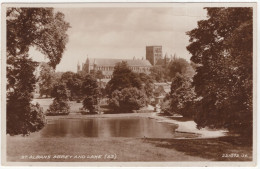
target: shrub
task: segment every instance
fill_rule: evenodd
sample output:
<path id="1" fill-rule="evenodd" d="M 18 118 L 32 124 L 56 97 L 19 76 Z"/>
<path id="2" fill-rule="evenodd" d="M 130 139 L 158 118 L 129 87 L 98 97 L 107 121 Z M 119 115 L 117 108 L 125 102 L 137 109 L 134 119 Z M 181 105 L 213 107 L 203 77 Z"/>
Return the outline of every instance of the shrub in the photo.
<path id="1" fill-rule="evenodd" d="M 65 115 L 69 114 L 70 107 L 69 107 L 68 103 L 69 93 L 67 89 L 66 88 L 65 84 L 61 83 L 56 83 L 54 87 L 51 95 L 55 97 L 52 104 L 50 105 L 48 110 L 47 111 L 47 115 Z"/>
<path id="2" fill-rule="evenodd" d="M 83 101 L 83 108 L 85 109 L 89 109 L 87 110 L 91 113 L 89 114 L 96 114 L 98 110 L 97 106 L 98 102 L 97 104 L 98 101 L 96 97 L 94 96 L 87 96 Z"/>
<path id="3" fill-rule="evenodd" d="M 83 107 L 84 109 L 88 109 L 88 111 L 92 114 L 97 113 L 98 109 L 98 99 L 100 96 L 100 89 L 99 91 L 97 80 L 91 75 L 86 75 L 84 78 L 82 85 L 82 93 L 84 94 Z"/>
<path id="4" fill-rule="evenodd" d="M 109 107 L 114 111 L 118 113 L 119 112 L 124 112 L 122 113 L 129 112 L 133 112 L 133 110 L 137 110 L 145 106 L 147 101 L 145 93 L 141 90 L 139 90 L 136 88 L 126 88 L 120 91 L 117 90 L 112 93 L 111 99 L 109 99 Z"/>
<path id="5" fill-rule="evenodd" d="M 48 110 L 47 111 L 47 115 L 56 115 L 54 114 L 61 115 L 65 115 L 69 114 L 70 107 L 69 106 L 67 102 L 62 100 L 54 99 L 53 103 L 50 105 Z"/>

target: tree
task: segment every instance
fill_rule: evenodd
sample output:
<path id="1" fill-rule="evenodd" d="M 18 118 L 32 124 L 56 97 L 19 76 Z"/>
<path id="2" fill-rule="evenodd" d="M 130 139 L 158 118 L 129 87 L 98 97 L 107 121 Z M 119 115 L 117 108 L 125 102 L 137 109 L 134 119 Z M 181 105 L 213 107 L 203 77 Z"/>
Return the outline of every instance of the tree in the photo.
<path id="1" fill-rule="evenodd" d="M 192 86 L 192 80 L 191 78 L 181 74 L 177 73 L 173 79 L 171 87 L 171 91 L 169 96 L 170 104 L 170 109 L 172 114 L 176 114 L 175 113 L 183 115 L 185 117 L 192 117 L 193 115 L 193 113 L 191 109 L 190 109 L 192 104 L 194 101 L 196 95 L 195 94 L 194 88 Z"/>
<path id="2" fill-rule="evenodd" d="M 159 66 L 154 66 L 150 69 L 151 73 L 150 75 L 155 81 L 160 82 L 164 82 L 168 80 L 168 76 L 167 78 L 168 73 L 168 69 L 167 67 Z"/>
<path id="3" fill-rule="evenodd" d="M 148 75 L 144 73 L 139 73 L 139 77 L 142 83 L 142 89 L 147 97 L 148 100 L 146 101 L 149 102 L 150 98 L 153 97 L 153 84 L 154 80 Z"/>
<path id="4" fill-rule="evenodd" d="M 121 112 L 124 113 L 128 113 L 134 111 L 132 110 L 137 110 L 146 105 L 146 96 L 143 92 L 142 90 L 138 90 L 137 88 L 124 88 L 123 90 L 119 91 L 120 90 L 115 90 L 112 94 L 111 99 L 109 99 L 109 105 L 112 110 L 117 113 Z"/>
<path id="5" fill-rule="evenodd" d="M 34 105 L 30 103 L 32 98 L 32 94 L 36 80 L 35 76 L 33 76 L 33 72 L 38 64 L 30 59 L 28 59 L 28 55 L 23 55 L 18 58 L 12 58 L 14 59 L 12 63 L 13 67 L 12 72 L 7 74 L 7 77 L 10 82 L 8 85 L 12 86 L 7 93 L 7 119 L 6 117 L 7 123 L 7 133 L 11 135 L 15 135 L 20 134 L 26 135 L 36 131 L 40 129 L 44 126 L 44 122 L 45 120 L 42 109 L 39 106 L 39 104 Z"/>
<path id="6" fill-rule="evenodd" d="M 135 73 L 128 67 L 127 62 L 123 62 L 125 61 L 117 63 L 114 69 L 113 75 L 111 79 L 108 83 L 106 87 L 106 89 L 110 97 L 114 90 L 119 90 L 119 91 L 125 88 L 137 87 L 135 88 L 140 89 L 142 88 L 142 83 L 140 79 L 136 73 Z"/>
<path id="7" fill-rule="evenodd" d="M 81 97 L 82 93 L 81 94 L 81 89 L 83 78 L 82 76 L 76 73 L 74 73 L 69 71 L 64 73 L 63 73 L 61 77 L 61 81 L 65 83 L 68 89 L 70 90 L 71 96 L 70 95 L 71 99 L 77 98 L 75 97 Z"/>
<path id="8" fill-rule="evenodd" d="M 95 71 L 97 70 L 91 70 L 90 73 L 92 75 L 97 79 L 99 80 L 99 87 L 103 97 L 104 95 L 105 97 L 106 93 L 104 86 L 102 86 L 101 79 L 102 79 L 106 76 L 104 76 L 102 71 L 101 70 Z"/>
<path id="9" fill-rule="evenodd" d="M 190 63 L 188 63 L 185 59 L 179 58 L 174 60 L 170 63 L 169 70 L 169 76 L 172 78 L 174 78 L 178 72 L 179 73 L 190 77 L 193 77 L 195 73 L 195 71 L 193 67 L 192 67 Z"/>
<path id="10" fill-rule="evenodd" d="M 40 73 L 39 80 L 40 92 L 40 96 L 46 95 L 46 97 L 51 95 L 51 91 L 54 83 L 54 69 L 51 67 L 46 63 L 42 63 L 40 66 Z"/>
<path id="11" fill-rule="evenodd" d="M 253 116 L 252 99 L 252 86 L 253 81 L 252 76 L 253 30 L 253 13 L 252 8 L 206 8 L 208 12 L 208 20 L 203 20 L 198 22 L 198 27 L 187 33 L 190 37 L 190 44 L 187 48 L 192 55 L 191 60 L 200 66 L 196 70 L 197 73 L 194 77 L 194 82 L 195 90 L 199 98 L 197 110 L 195 116 L 195 121 L 199 127 L 203 127 L 208 126 L 214 128 L 225 128 L 237 133 L 244 135 L 252 135 Z"/>
<path id="12" fill-rule="evenodd" d="M 82 91 L 85 98 L 84 97 L 83 104 L 83 108 L 88 109 L 90 113 L 95 113 L 97 112 L 98 100 L 100 96 L 100 92 L 98 86 L 97 80 L 91 75 L 87 74 L 84 78 L 82 85 Z"/>
<path id="13" fill-rule="evenodd" d="M 6 13 L 7 35 L 7 47 L 6 45 L 7 53 L 7 133 L 11 135 L 18 134 L 27 134 L 39 130 L 44 126 L 43 115 L 39 108 L 39 105 L 33 105 L 30 103 L 32 98 L 31 94 L 34 88 L 36 81 L 33 73 L 36 67 L 36 63 L 31 60 L 28 55 L 29 48 L 33 46 L 48 57 L 50 66 L 54 68 L 60 61 L 65 48 L 65 46 L 68 40 L 66 32 L 69 27 L 68 23 L 64 21 L 64 16 L 61 12 L 54 13 L 52 8 L 8 8 Z"/>
<path id="14" fill-rule="evenodd" d="M 53 115 L 60 114 L 65 115 L 69 114 L 70 107 L 69 106 L 68 101 L 69 95 L 70 95 L 68 90 L 67 89 L 65 84 L 61 82 L 59 82 L 54 85 L 54 86 L 51 94 L 54 99 L 52 104 L 50 105 L 48 110 L 47 111 L 49 115 Z"/>

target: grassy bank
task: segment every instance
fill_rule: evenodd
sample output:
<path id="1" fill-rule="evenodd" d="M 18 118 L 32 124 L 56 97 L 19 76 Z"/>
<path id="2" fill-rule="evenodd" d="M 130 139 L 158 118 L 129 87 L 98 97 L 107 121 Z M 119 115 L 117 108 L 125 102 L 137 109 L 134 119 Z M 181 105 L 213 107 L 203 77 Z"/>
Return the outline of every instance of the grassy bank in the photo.
<path id="1" fill-rule="evenodd" d="M 128 138 L 32 138 L 12 137 L 8 137 L 7 152 L 7 160 L 10 161 L 76 161 L 80 162 L 85 161 L 197 161 L 206 160 L 206 159 L 198 157 L 187 155 L 183 152 L 176 151 L 175 149 L 170 149 L 161 147 L 157 147 L 152 144 L 147 142 L 142 139 Z M 31 155 L 35 156 L 40 155 L 51 155 L 52 157 L 55 155 L 69 155 L 73 156 L 78 155 L 100 155 L 104 156 L 107 154 L 116 154 L 116 159 L 91 159 L 87 158 L 83 159 L 55 159 L 51 158 L 50 160 L 42 159 L 28 159 L 22 160 L 21 157 L 25 155 Z"/>
<path id="2" fill-rule="evenodd" d="M 125 138 L 39 138 L 19 137 L 17 136 L 13 137 L 7 136 L 7 161 L 32 161 L 30 162 L 43 161 L 75 161 L 79 162 L 90 161 L 247 161 L 252 160 L 252 153 L 251 146 L 237 143 L 234 143 L 234 139 L 228 140 L 223 138 L 213 139 L 189 139 L 185 140 L 179 139 L 147 139 Z M 247 154 L 247 158 L 239 157 L 232 158 L 222 157 L 224 154 L 230 154 L 235 153 L 240 155 Z M 70 155 L 74 157 L 69 159 L 54 159 L 55 155 Z M 44 155 L 50 155 L 51 159 L 29 159 L 29 157 L 37 158 Z M 112 155 L 116 155 L 116 159 L 104 159 L 106 154 Z M 98 159 L 93 159 L 91 155 L 102 155 L 102 158 Z M 81 159 L 75 158 L 74 156 L 80 156 L 85 154 L 85 158 Z M 27 155 L 28 159 L 21 159 L 21 157 Z"/>

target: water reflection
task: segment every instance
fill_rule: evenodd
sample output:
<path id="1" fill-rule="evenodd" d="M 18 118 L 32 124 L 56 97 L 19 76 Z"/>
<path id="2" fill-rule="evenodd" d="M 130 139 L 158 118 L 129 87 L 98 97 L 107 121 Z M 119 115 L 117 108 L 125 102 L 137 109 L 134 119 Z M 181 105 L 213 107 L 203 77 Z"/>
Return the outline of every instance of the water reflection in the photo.
<path id="1" fill-rule="evenodd" d="M 145 118 L 130 118 L 103 118 L 81 119 L 65 119 L 55 120 L 45 126 L 44 129 L 39 132 L 39 137 L 133 137 L 138 138 L 142 137 L 153 138 L 172 138 L 176 136 L 174 132 L 177 127 L 178 126 L 160 123 L 153 119 Z"/>

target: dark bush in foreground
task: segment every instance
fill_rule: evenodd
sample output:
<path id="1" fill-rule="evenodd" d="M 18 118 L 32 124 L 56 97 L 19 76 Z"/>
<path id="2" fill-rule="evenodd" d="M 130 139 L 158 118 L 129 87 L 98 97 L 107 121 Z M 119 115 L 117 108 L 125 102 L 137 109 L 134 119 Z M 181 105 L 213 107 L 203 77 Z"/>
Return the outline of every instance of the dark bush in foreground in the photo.
<path id="1" fill-rule="evenodd" d="M 44 127 L 45 123 L 45 117 L 42 109 L 38 103 L 35 104 L 37 105 L 29 104 L 25 105 L 21 104 L 21 101 L 18 101 L 17 104 L 12 103 L 12 104 L 7 103 L 7 110 L 9 114 L 7 117 L 7 132 L 11 135 L 18 135 L 16 134 L 28 135 L 32 132 L 34 132 L 38 131 Z M 21 121 L 20 118 L 22 116 L 28 120 L 25 121 Z"/>

